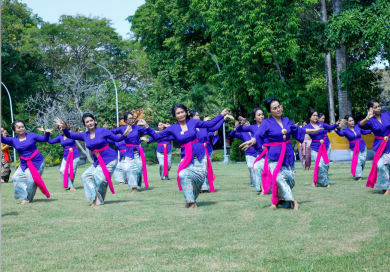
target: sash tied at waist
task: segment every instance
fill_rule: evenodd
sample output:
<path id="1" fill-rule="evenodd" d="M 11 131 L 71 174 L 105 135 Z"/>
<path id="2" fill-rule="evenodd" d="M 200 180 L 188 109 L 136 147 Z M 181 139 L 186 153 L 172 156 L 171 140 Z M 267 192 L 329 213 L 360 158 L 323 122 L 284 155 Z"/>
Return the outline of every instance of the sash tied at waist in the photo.
<path id="1" fill-rule="evenodd" d="M 139 150 L 142 163 L 142 167 L 143 177 L 145 184 L 145 188 L 147 189 L 149 187 L 148 182 L 148 178 L 146 164 L 145 156 L 144 151 L 141 144 L 137 145 L 130 144 L 126 144 L 126 147 L 139 147 Z"/>
<path id="2" fill-rule="evenodd" d="M 372 164 L 371 170 L 367 180 L 366 187 L 368 187 L 373 188 L 376 183 L 377 177 L 377 165 L 383 153 L 386 148 L 390 135 L 389 133 L 389 135 L 384 137 L 376 136 L 375 135 L 375 139 L 381 139 L 382 141 L 379 147 L 375 153 Z"/>
<path id="3" fill-rule="evenodd" d="M 358 139 L 360 140 L 349 142 L 351 143 L 355 143 L 355 146 L 353 152 L 351 167 L 351 172 L 353 176 L 355 176 L 357 164 L 358 163 L 358 159 L 360 150 L 360 141 L 364 140 L 362 139 Z"/>
<path id="4" fill-rule="evenodd" d="M 69 151 L 65 165 L 65 170 L 63 180 L 63 188 L 67 188 L 68 186 L 68 176 L 70 172 L 70 179 L 73 180 L 74 178 L 74 172 L 73 168 L 74 154 L 73 150 L 77 148 L 78 147 L 73 147 L 69 148 L 63 150 L 65 151 Z"/>
<path id="5" fill-rule="evenodd" d="M 105 176 L 111 192 L 113 193 L 111 194 L 115 194 L 114 188 L 111 180 L 111 176 L 103 159 L 99 152 L 101 152 L 109 148 L 109 145 L 107 145 L 102 148 L 91 151 L 95 154 L 101 167 L 104 175 Z"/>
<path id="6" fill-rule="evenodd" d="M 322 157 L 325 163 L 327 164 L 329 163 L 329 159 L 328 157 L 326 148 L 325 143 L 325 139 L 327 136 L 326 134 L 323 139 L 319 140 L 312 140 L 315 142 L 320 142 L 321 144 L 318 152 L 314 170 L 313 178 L 313 182 L 314 184 L 317 182 L 318 178 L 319 165 L 321 157 Z"/>
<path id="7" fill-rule="evenodd" d="M 271 186 L 271 174 L 268 163 L 268 157 L 267 159 L 268 153 L 268 148 L 269 144 L 265 144 L 263 145 L 262 146 L 263 150 L 261 154 L 255 159 L 253 166 L 254 168 L 255 163 L 263 158 L 264 158 L 264 166 L 263 170 L 261 174 L 262 178 L 263 192 L 265 194 L 267 194 Z"/>
<path id="8" fill-rule="evenodd" d="M 213 183 L 214 179 L 215 181 L 215 176 L 213 172 L 211 161 L 209 156 L 207 148 L 207 144 L 210 142 L 208 141 L 202 144 L 205 150 L 205 153 L 207 157 L 207 172 L 209 185 L 210 191 L 211 193 L 215 193 L 215 189 Z"/>
<path id="9" fill-rule="evenodd" d="M 159 146 L 163 146 L 164 148 L 164 176 L 167 177 L 168 175 L 169 170 L 168 169 L 168 162 L 167 145 L 170 143 L 168 142 L 166 143 L 158 143 Z"/>
<path id="10" fill-rule="evenodd" d="M 27 161 L 27 165 L 30 170 L 30 172 L 35 183 L 39 188 L 44 195 L 48 198 L 50 198 L 50 194 L 46 187 L 44 182 L 39 172 L 36 168 L 32 161 L 32 160 L 39 152 L 38 148 L 31 156 L 26 158 L 27 157 L 20 156 L 20 158 L 26 161 Z"/>

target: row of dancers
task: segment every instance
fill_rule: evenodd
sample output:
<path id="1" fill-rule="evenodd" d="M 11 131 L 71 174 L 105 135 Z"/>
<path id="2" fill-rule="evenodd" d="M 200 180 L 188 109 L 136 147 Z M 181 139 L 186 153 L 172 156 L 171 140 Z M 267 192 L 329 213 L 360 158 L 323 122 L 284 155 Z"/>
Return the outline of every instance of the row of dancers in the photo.
<path id="1" fill-rule="evenodd" d="M 172 115 L 178 122 L 172 125 L 158 122 L 158 131 L 153 130 L 144 119 L 140 119 L 136 126 L 134 116 L 129 112 L 124 114 L 126 125 L 114 129 L 98 128 L 95 117 L 88 113 L 83 115 L 82 120 L 87 132 L 72 132 L 66 122 L 57 118 L 54 120 L 62 135 L 50 140 L 51 129 L 43 130 L 44 136 L 26 132 L 25 122 L 18 120 L 13 123 L 12 127 L 17 137 L 2 137 L 2 143 L 15 147 L 19 153 L 21 161 L 20 166 L 12 177 L 15 189 L 15 199 L 22 199 L 22 204 L 32 202 L 37 187 L 49 198 L 50 194 L 41 176 L 44 169 L 44 159 L 36 146 L 36 142 L 62 143 L 64 154 L 60 171 L 63 176 L 63 187 L 72 189 L 80 154 L 74 141 L 84 141 L 88 149 L 92 151 L 94 162 L 81 176 L 87 201 L 92 201 L 92 206 L 103 205 L 108 187 L 114 195 L 115 191 L 111 178 L 116 168 L 118 173 L 122 173 L 122 177 L 116 176 L 116 180 L 122 183 L 127 182 L 134 192 L 144 183 L 148 189 L 148 179 L 144 151 L 140 141 L 158 142 L 157 155 L 159 159 L 161 179 L 168 179 L 171 166 L 172 148 L 169 141 L 176 140 L 181 148 L 181 161 L 178 167 L 177 180 L 179 189 L 183 191 L 186 202 L 185 208 L 197 208 L 196 201 L 201 191 L 215 192 L 214 184 L 215 176 L 211 166 L 212 145 L 209 140 L 222 125 L 226 118 L 234 119 L 229 113 L 229 109 L 225 109 L 211 121 L 201 121 L 196 111 L 190 111 L 182 104 L 175 104 L 172 109 Z M 335 130 L 339 135 L 348 138 L 352 157 L 351 172 L 355 178 L 362 178 L 367 149 L 361 135 L 371 133 L 375 135 L 373 150 L 376 152 L 367 183 L 367 187 L 373 187 L 377 182 L 377 189 L 382 189 L 384 194 L 390 194 L 389 172 L 390 148 L 387 144 L 390 133 L 390 113 L 381 113 L 380 103 L 374 99 L 367 104 L 368 115 L 356 125 L 352 116 L 346 116 L 344 120 L 339 119 L 333 126 L 318 121 L 319 116 L 316 110 L 312 109 L 307 113 L 310 123 L 302 127 L 294 123 L 287 117 L 283 117 L 283 108 L 278 98 L 270 97 L 265 100 L 264 105 L 270 117 L 265 119 L 264 109 L 254 108 L 252 115 L 255 124 L 250 125 L 246 118 L 239 117 L 237 127 L 229 134 L 244 141 L 240 146 L 245 152 L 252 185 L 261 194 L 271 193 L 272 209 L 280 207 L 298 209 L 300 204 L 293 198 L 292 189 L 295 184 L 295 154 L 289 139 L 294 138 L 302 144 L 306 134 L 312 138 L 312 157 L 316 161 L 313 177 L 313 186 L 330 187 L 328 175 L 330 144 L 327 134 L 327 130 Z M 108 146 L 114 143 L 121 154 L 119 163 L 115 151 Z M 343 131 L 338 130 L 344 123 L 348 126 Z M 150 138 L 140 137 L 140 134 L 149 135 Z"/>

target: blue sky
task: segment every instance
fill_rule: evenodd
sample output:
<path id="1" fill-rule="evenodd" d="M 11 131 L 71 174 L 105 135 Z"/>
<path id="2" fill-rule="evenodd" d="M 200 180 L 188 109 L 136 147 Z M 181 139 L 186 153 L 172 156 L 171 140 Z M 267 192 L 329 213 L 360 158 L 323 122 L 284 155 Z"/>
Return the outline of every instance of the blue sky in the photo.
<path id="1" fill-rule="evenodd" d="M 145 3 L 145 0 L 112 0 L 108 1 L 98 0 L 19 0 L 23 2 L 45 21 L 52 23 L 56 23 L 61 15 L 73 15 L 80 14 L 88 16 L 95 16 L 104 17 L 112 20 L 113 26 L 120 35 L 125 38 L 129 38 L 130 24 L 125 20 L 129 15 L 133 15 L 139 6 Z"/>

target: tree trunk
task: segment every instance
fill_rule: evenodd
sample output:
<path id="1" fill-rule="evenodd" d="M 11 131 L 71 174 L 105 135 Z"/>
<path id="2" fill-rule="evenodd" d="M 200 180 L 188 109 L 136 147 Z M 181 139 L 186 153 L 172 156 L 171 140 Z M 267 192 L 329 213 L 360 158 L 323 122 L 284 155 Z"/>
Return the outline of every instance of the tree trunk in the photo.
<path id="1" fill-rule="evenodd" d="M 335 123 L 335 114 L 334 105 L 333 84 L 332 73 L 331 60 L 331 56 L 329 52 L 328 53 L 324 53 L 325 73 L 328 98 L 329 121 L 331 123 Z M 321 0 L 321 21 L 325 23 L 329 22 L 328 21 L 327 16 L 326 4 L 326 0 Z"/>
<path id="2" fill-rule="evenodd" d="M 335 49 L 335 54 L 337 74 L 337 89 L 338 93 L 339 111 L 339 117 L 343 119 L 345 115 L 352 113 L 352 107 L 351 103 L 348 98 L 348 92 L 342 88 L 341 73 L 346 70 L 346 62 L 347 58 L 346 53 L 346 47 L 340 43 L 340 47 Z M 342 5 L 342 0 L 332 0 L 333 6 L 333 13 L 338 15 L 341 11 Z"/>
<path id="3" fill-rule="evenodd" d="M 281 69 L 274 53 L 274 51 L 272 47 L 270 51 L 270 52 L 275 63 L 276 67 L 278 71 L 278 73 L 282 82 L 285 83 L 285 79 L 282 73 Z"/>
<path id="4" fill-rule="evenodd" d="M 88 148 L 84 148 L 80 143 L 79 141 L 76 141 L 77 146 L 81 149 L 84 154 L 86 154 L 87 158 L 90 163 L 93 163 L 94 161 L 92 156 L 91 153 Z"/>

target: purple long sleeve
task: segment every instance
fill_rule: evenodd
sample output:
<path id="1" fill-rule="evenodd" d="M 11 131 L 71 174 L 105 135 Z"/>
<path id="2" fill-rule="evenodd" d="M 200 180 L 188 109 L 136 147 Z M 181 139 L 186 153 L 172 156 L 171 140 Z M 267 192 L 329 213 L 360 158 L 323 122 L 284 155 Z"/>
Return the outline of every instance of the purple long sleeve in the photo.
<path id="1" fill-rule="evenodd" d="M 326 149 L 328 149 L 330 144 L 329 138 L 325 136 L 327 136 L 327 131 L 330 130 L 335 130 L 333 129 L 337 128 L 337 124 L 331 125 L 333 126 L 323 123 L 317 122 L 317 125 L 325 129 L 321 130 L 317 133 L 313 134 L 309 134 L 309 135 L 312 140 L 312 144 L 311 142 L 310 148 L 318 152 L 320 145 L 321 145 L 320 140 L 324 139 L 325 137 L 325 143 Z M 304 129 L 314 129 L 313 125 L 311 124 L 309 124 L 305 126 Z"/>
<path id="2" fill-rule="evenodd" d="M 61 143 L 62 147 L 64 148 L 63 159 L 66 160 L 68 156 L 69 152 L 69 150 L 64 150 L 67 149 L 77 147 L 75 140 L 68 138 L 64 139 L 64 135 L 59 135 L 53 139 L 49 139 L 48 142 L 50 144 L 54 144 Z M 77 148 L 73 150 L 74 158 L 76 158 L 80 157 L 80 153 L 78 149 Z"/>

